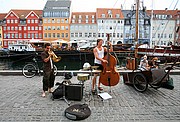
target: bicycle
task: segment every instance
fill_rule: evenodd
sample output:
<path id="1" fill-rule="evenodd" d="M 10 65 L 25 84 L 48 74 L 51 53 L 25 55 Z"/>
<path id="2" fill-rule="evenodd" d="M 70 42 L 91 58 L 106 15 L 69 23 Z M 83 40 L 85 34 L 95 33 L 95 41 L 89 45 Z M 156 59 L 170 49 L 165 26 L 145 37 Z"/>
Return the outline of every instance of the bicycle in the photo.
<path id="1" fill-rule="evenodd" d="M 40 77 L 42 73 L 42 72 L 40 68 L 39 67 L 37 59 L 38 55 L 38 53 L 36 53 L 32 60 L 32 62 L 29 62 L 25 65 L 24 66 L 22 70 L 22 74 L 27 78 L 31 78 L 38 74 Z M 57 68 L 55 64 L 54 67 L 54 75 L 57 75 Z"/>

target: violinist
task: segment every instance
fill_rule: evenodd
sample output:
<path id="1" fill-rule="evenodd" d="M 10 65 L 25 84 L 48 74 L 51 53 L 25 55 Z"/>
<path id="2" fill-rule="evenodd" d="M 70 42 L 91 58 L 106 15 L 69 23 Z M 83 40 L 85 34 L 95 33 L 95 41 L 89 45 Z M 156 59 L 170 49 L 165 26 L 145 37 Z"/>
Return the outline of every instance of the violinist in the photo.
<path id="1" fill-rule="evenodd" d="M 103 66 L 102 66 L 101 62 L 108 63 L 108 61 L 103 59 L 104 55 L 104 52 L 107 52 L 107 48 L 102 46 L 103 42 L 103 40 L 101 39 L 97 39 L 97 46 L 93 49 L 94 57 L 95 57 L 94 61 L 94 65 L 99 67 L 97 69 L 97 70 L 101 70 L 101 71 L 103 70 Z M 95 93 L 95 89 L 96 79 L 98 75 L 98 73 L 95 73 L 94 76 L 92 83 L 92 91 L 93 95 Z M 112 52 L 113 51 L 113 47 L 111 43 L 108 41 L 108 43 L 110 46 L 109 52 Z M 101 91 L 104 89 L 101 87 L 100 86 L 100 82 L 98 82 L 98 90 Z"/>

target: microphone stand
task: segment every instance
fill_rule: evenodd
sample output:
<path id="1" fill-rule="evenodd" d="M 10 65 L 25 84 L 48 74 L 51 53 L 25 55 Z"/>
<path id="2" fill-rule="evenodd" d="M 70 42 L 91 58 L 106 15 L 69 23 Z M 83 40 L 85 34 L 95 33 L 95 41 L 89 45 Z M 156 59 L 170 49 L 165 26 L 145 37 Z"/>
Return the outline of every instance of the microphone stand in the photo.
<path id="1" fill-rule="evenodd" d="M 65 79 L 63 82 L 63 95 L 60 99 L 65 101 L 68 105 L 70 105 L 70 101 L 69 103 L 67 99 L 66 100 L 65 91 L 65 87 L 66 83 L 64 83 L 64 81 L 67 82 Z M 65 72 L 66 66 L 64 66 L 64 80 L 65 78 Z"/>

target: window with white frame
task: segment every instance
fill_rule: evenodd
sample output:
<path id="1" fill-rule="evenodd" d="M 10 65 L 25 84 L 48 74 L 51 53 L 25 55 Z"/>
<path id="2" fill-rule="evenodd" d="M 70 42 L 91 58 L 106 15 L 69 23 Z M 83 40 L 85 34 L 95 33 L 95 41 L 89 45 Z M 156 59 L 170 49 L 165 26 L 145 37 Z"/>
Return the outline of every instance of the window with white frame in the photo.
<path id="1" fill-rule="evenodd" d="M 31 23 L 34 23 L 34 19 L 31 19 Z"/>
<path id="2" fill-rule="evenodd" d="M 30 19 L 29 20 L 28 18 L 27 23 L 30 23 Z"/>
<path id="3" fill-rule="evenodd" d="M 102 14 L 101 17 L 104 18 L 105 18 L 105 14 Z"/>
<path id="4" fill-rule="evenodd" d="M 38 20 L 36 18 L 35 23 L 38 23 Z"/>
<path id="5" fill-rule="evenodd" d="M 24 38 L 27 38 L 26 33 L 24 33 Z"/>
<path id="6" fill-rule="evenodd" d="M 57 26 L 57 30 L 60 30 L 60 26 Z"/>
<path id="7" fill-rule="evenodd" d="M 28 34 L 28 38 L 30 38 L 31 37 L 29 32 Z"/>
<path id="8" fill-rule="evenodd" d="M 72 23 L 75 23 L 75 20 L 73 18 Z"/>
<path id="9" fill-rule="evenodd" d="M 10 20 L 8 18 L 7 23 L 10 23 Z"/>

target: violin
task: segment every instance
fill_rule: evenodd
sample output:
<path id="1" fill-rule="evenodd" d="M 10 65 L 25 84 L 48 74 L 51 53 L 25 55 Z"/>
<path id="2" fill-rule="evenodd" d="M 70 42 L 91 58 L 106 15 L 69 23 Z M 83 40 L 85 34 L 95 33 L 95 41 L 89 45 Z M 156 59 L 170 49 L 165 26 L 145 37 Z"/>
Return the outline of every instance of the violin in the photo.
<path id="1" fill-rule="evenodd" d="M 103 85 L 108 86 L 114 86 L 118 84 L 119 82 L 120 76 L 118 72 L 117 73 L 115 67 L 117 63 L 117 62 L 116 58 L 112 55 L 109 53 L 109 44 L 107 44 L 107 53 L 103 58 L 103 59 L 108 61 L 108 63 L 104 62 L 102 62 L 103 70 L 100 74 L 100 76 L 99 80 Z M 109 41 L 109 36 L 111 35 L 107 34 L 107 41 Z"/>

